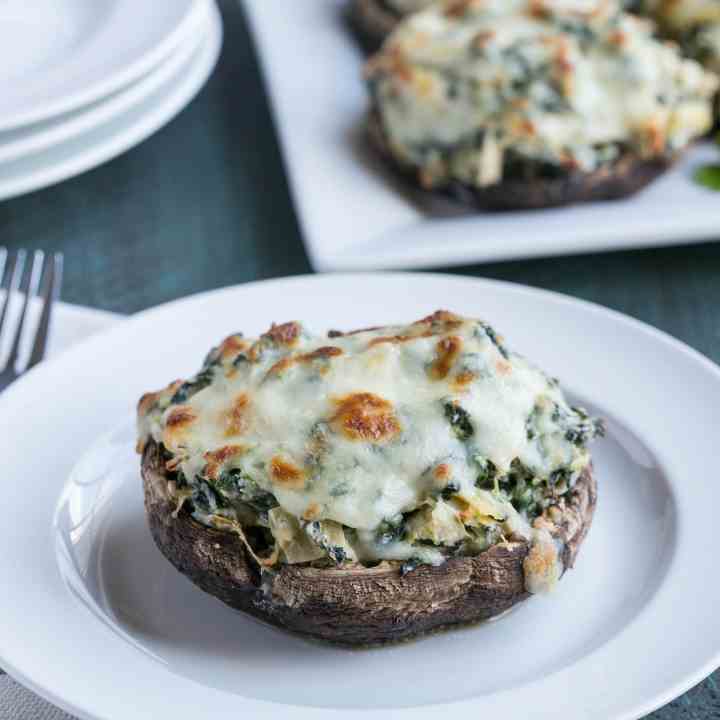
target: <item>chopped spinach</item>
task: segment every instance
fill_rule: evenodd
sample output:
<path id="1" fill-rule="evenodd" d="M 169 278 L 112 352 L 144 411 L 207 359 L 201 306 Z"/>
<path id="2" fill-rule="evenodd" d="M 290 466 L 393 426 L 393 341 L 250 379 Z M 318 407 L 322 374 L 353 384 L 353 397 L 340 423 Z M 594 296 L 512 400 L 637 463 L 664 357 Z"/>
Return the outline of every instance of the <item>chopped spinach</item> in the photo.
<path id="1" fill-rule="evenodd" d="M 249 360 L 247 356 L 244 352 L 240 352 L 234 359 L 232 362 L 233 367 L 237 368 L 243 364 L 249 362 Z"/>
<path id="2" fill-rule="evenodd" d="M 509 359 L 510 353 L 501 341 L 494 329 L 489 324 L 482 322 L 480 322 L 475 330 L 475 334 L 477 338 L 487 337 L 497 349 L 504 359 Z"/>
<path id="3" fill-rule="evenodd" d="M 405 532 L 405 528 L 404 519 L 401 513 L 389 519 L 383 520 L 378 527 L 376 533 L 376 542 L 380 545 L 388 545 L 394 542 L 400 541 L 404 538 Z"/>
<path id="4" fill-rule="evenodd" d="M 538 436 L 537 422 L 542 413 L 542 409 L 536 405 L 530 413 L 526 421 L 526 434 L 528 441 L 531 441 Z"/>
<path id="5" fill-rule="evenodd" d="M 448 500 L 460 491 L 460 487 L 458 483 L 454 481 L 450 481 L 443 489 L 440 494 L 443 500 Z"/>
<path id="6" fill-rule="evenodd" d="M 329 542 L 318 521 L 313 521 L 304 526 L 305 531 L 310 538 L 326 552 L 336 565 L 340 565 L 349 559 L 344 547 L 338 545 L 334 545 Z"/>
<path id="7" fill-rule="evenodd" d="M 207 482 L 201 480 L 192 486 L 192 492 L 191 501 L 195 510 L 198 510 L 204 513 L 215 513 L 219 508 L 226 507 L 226 503 L 213 489 Z"/>
<path id="8" fill-rule="evenodd" d="M 552 489 L 554 494 L 558 495 L 562 495 L 571 487 L 573 480 L 573 473 L 568 469 L 563 468 L 555 470 L 551 473 L 548 480 L 548 484 Z"/>
<path id="9" fill-rule="evenodd" d="M 516 488 L 511 501 L 515 508 L 519 511 L 527 510 L 534 501 L 534 494 L 532 488 L 525 486 L 523 489 Z"/>
<path id="10" fill-rule="evenodd" d="M 582 447 L 594 438 L 605 436 L 605 424 L 601 419 L 591 418 L 584 409 L 577 407 L 570 407 L 569 410 L 555 404 L 551 418 L 556 423 L 564 430 L 565 439 L 578 447 Z"/>
<path id="11" fill-rule="evenodd" d="M 575 423 L 568 428 L 564 437 L 570 442 L 579 447 L 583 446 L 596 437 L 602 437 L 605 433 L 605 427 L 604 422 L 600 419 L 591 418 L 582 408 L 573 407 L 571 410 L 574 414 Z"/>
<path id="12" fill-rule="evenodd" d="M 469 415 L 460 405 L 453 401 L 447 401 L 444 406 L 445 416 L 459 440 L 464 442 L 473 436 L 475 431 Z"/>
<path id="13" fill-rule="evenodd" d="M 229 500 L 245 502 L 259 512 L 266 512 L 279 504 L 273 494 L 262 489 L 256 482 L 240 469 L 234 468 L 221 473 L 217 480 L 213 483 L 221 495 Z"/>
<path id="14" fill-rule="evenodd" d="M 493 462 L 476 452 L 472 458 L 478 469 L 478 473 L 476 477 L 475 485 L 480 488 L 485 489 L 494 489 L 497 477 L 497 469 Z"/>
<path id="15" fill-rule="evenodd" d="M 197 393 L 211 384 L 214 378 L 214 372 L 217 365 L 216 361 L 207 365 L 191 380 L 184 382 L 176 391 L 171 400 L 171 404 L 181 404 L 186 402 Z"/>
<path id="16" fill-rule="evenodd" d="M 560 31 L 569 35 L 575 36 L 582 48 L 592 45 L 596 40 L 596 35 L 592 27 L 589 26 L 580 15 L 576 17 L 568 15 L 567 17 L 556 18 L 556 22 Z"/>
<path id="17" fill-rule="evenodd" d="M 349 483 L 345 481 L 334 484 L 329 490 L 329 495 L 332 497 L 340 497 L 346 495 L 350 492 L 351 487 Z"/>
<path id="18" fill-rule="evenodd" d="M 185 475 L 182 470 L 178 470 L 175 475 L 175 480 L 177 488 L 181 488 L 188 485 L 187 479 Z"/>

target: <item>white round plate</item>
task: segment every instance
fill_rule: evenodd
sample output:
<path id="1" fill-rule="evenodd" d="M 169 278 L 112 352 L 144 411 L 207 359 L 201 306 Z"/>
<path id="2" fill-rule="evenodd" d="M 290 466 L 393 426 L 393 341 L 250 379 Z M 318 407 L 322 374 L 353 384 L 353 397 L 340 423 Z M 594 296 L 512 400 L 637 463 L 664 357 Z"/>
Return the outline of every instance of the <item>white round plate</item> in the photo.
<path id="1" fill-rule="evenodd" d="M 720 369 L 691 349 L 652 328 L 601 307 L 543 291 L 491 281 L 429 274 L 367 274 L 301 277 L 255 283 L 196 296 L 143 313 L 32 371 L 0 396 L 4 518 L 0 528 L 0 665 L 35 691 L 80 717 L 113 720 L 239 716 L 261 719 L 318 720 L 335 717 L 381 720 L 437 720 L 440 714 L 513 720 L 628 720 L 641 717 L 700 681 L 720 663 L 719 582 L 712 568 L 720 488 L 714 477 Z M 139 394 L 196 370 L 209 347 L 230 332 L 258 333 L 272 322 L 299 318 L 318 330 L 414 320 L 440 307 L 487 319 L 503 332 L 509 344 L 561 379 L 572 396 L 608 419 L 609 437 L 593 446 L 600 492 L 596 519 L 576 566 L 549 597 L 534 597 L 502 620 L 394 647 L 356 652 L 306 642 L 249 620 L 201 592 L 167 563 L 154 546 L 144 521 L 137 456 L 133 455 L 132 413 Z"/>
<path id="2" fill-rule="evenodd" d="M 206 0 L 201 0 L 200 5 L 203 12 L 192 13 L 194 22 L 185 39 L 172 52 L 147 74 L 127 87 L 109 96 L 73 112 L 25 127 L 0 133 L 0 164 L 9 163 L 67 141 L 106 123 L 137 105 L 168 81 L 189 59 L 199 46 L 207 30 L 209 13 Z"/>
<path id="3" fill-rule="evenodd" d="M 200 7 L 205 15 L 198 16 L 202 23 L 196 26 L 196 36 L 180 46 L 170 58 L 151 74 L 125 92 L 71 120 L 68 126 L 59 125 L 50 130 L 50 143 L 47 149 L 0 166 L 0 200 L 9 198 L 46 187 L 79 174 L 113 158 L 141 142 L 167 123 L 189 103 L 206 82 L 216 64 L 222 44 L 222 22 L 216 6 L 207 0 L 202 0 Z M 62 133 L 67 133 L 69 138 L 59 141 Z"/>
<path id="4" fill-rule="evenodd" d="M 114 0 L 4 0 L 0 5 L 0 47 L 4 48 L 0 76 L 3 92 L 0 96 L 0 130 L 6 130 L 46 119 L 94 101 L 115 91 L 140 77 L 170 53 L 179 43 L 192 24 L 201 4 L 198 0 Z"/>

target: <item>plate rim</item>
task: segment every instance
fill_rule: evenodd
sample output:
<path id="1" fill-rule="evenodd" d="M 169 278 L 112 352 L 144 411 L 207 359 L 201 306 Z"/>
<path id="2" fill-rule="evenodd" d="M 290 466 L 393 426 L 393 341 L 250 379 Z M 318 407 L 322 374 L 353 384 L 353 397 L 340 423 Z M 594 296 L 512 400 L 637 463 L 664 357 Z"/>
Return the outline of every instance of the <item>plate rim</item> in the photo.
<path id="1" fill-rule="evenodd" d="M 302 232 L 302 240 L 313 268 L 319 271 L 397 270 L 458 266 L 515 259 L 562 256 L 711 242 L 719 216 L 710 191 L 694 184 L 689 176 L 696 165 L 712 161 L 716 153 L 703 141 L 688 149 L 686 165 L 680 163 L 637 195 L 623 199 L 530 211 L 466 212 L 461 205 L 451 217 L 428 215 L 417 207 L 426 205 L 430 196 L 398 181 L 371 151 L 356 153 L 363 110 L 357 107 L 357 87 L 338 93 L 327 89 L 331 82 L 318 72 L 315 86 L 305 77 L 316 106 L 322 103 L 328 114 L 342 119 L 334 124 L 312 117 L 283 81 L 288 75 L 287 59 L 278 49 L 287 45 L 287 25 L 276 21 L 278 0 L 262 3 L 240 0 L 251 25 L 291 193 Z M 340 21 L 340 5 L 334 0 L 316 0 L 323 8 L 322 13 L 298 4 L 292 8 L 292 24 L 302 23 L 302 32 L 308 34 L 318 27 L 312 48 L 317 56 L 327 59 L 333 52 L 335 65 L 346 72 L 349 52 L 355 56 L 353 74 L 359 79 L 363 61 L 352 37 Z M 351 224 L 330 218 L 341 197 L 325 195 L 314 167 L 322 167 L 325 175 L 332 173 L 351 189 L 344 195 L 364 198 L 352 211 L 365 211 L 368 230 L 357 231 Z M 685 192 L 661 226 L 651 222 L 648 198 L 672 204 L 678 188 Z M 533 232 L 539 221 L 547 230 Z M 293 107 L 303 107 L 303 112 L 292 114 Z M 347 109 L 351 104 L 355 113 L 351 118 Z M 398 187 L 406 187 L 408 192 L 398 192 Z M 682 212 L 688 201 L 694 205 Z"/>
<path id="2" fill-rule="evenodd" d="M 193 13 L 193 22 L 187 37 L 183 39 L 158 63 L 134 82 L 105 97 L 57 117 L 50 118 L 44 123 L 35 123 L 29 128 L 21 127 L 9 132 L 19 133 L 17 137 L 8 139 L 6 131 L 0 131 L 0 166 L 6 163 L 14 163 L 28 156 L 41 153 L 98 127 L 136 106 L 170 78 L 191 56 L 203 41 L 209 21 L 207 13 Z M 201 6 L 205 0 L 200 0 Z"/>
<path id="3" fill-rule="evenodd" d="M 22 157 L 11 163 L 17 166 L 17 173 L 0 177 L 0 201 L 46 188 L 95 168 L 136 146 L 166 125 L 188 105 L 204 86 L 217 64 L 222 47 L 223 29 L 220 13 L 213 0 L 201 0 L 201 7 L 208 12 L 208 17 L 202 20 L 203 33 L 197 44 L 174 71 L 144 97 L 95 126 L 31 155 Z M 80 152 L 68 151 L 67 145 L 79 142 L 91 134 L 101 136 Z M 158 101 L 150 105 L 151 97 L 179 76 L 179 81 Z M 125 122 L 122 128 L 107 133 L 108 124 Z M 22 166 L 28 162 L 38 163 L 37 167 L 29 170 Z M 60 158 L 46 156 L 64 153 Z M 185 74 L 180 73 L 184 67 L 189 71 Z M 149 105 L 141 111 L 143 103 Z"/>
<path id="4" fill-rule="evenodd" d="M 31 125 L 68 112 L 103 98 L 132 83 L 159 63 L 183 40 L 192 27 L 203 8 L 203 0 L 182 0 L 185 5 L 171 27 L 167 27 L 159 44 L 145 48 L 135 59 L 116 69 L 108 75 L 89 83 L 84 83 L 82 77 L 74 80 L 75 89 L 53 100 L 24 100 L 25 108 L 5 113 L 0 119 L 0 133 L 9 130 Z M 172 1 L 167 5 L 172 8 Z"/>
<path id="5" fill-rule="evenodd" d="M 328 275 L 307 274 L 254 281 L 191 294 L 142 311 L 74 346 L 56 358 L 33 369 L 0 397 L 0 413 L 8 402 L 7 398 L 18 394 L 37 374 L 49 372 L 46 368 L 57 363 L 59 358 L 82 353 L 94 344 L 104 344 L 109 336 L 126 332 L 173 307 L 182 309 L 184 304 L 195 303 L 203 299 L 231 293 L 241 288 L 288 283 L 322 282 L 330 279 L 349 280 L 366 277 L 379 277 L 397 281 L 409 278 L 419 279 L 431 278 L 451 283 L 487 285 L 489 289 L 496 287 L 530 296 L 541 296 L 564 305 L 578 305 L 587 310 L 605 315 L 640 332 L 699 363 L 720 382 L 720 366 L 698 351 L 670 334 L 638 319 L 597 303 L 550 290 L 507 281 L 441 273 L 417 273 L 380 272 L 376 273 L 340 273 Z M 662 706 L 704 679 L 720 665 L 720 647 L 712 657 L 695 671 L 677 680 L 671 687 L 647 700 L 641 707 L 636 706 L 622 714 L 612 716 L 618 720 L 634 720 Z M 95 714 L 73 705 L 46 688 L 3 658 L 2 663 L 8 674 L 53 703 L 83 718 L 102 718 L 104 714 Z M 378 709 L 346 712 L 348 717 L 364 716 L 391 717 L 390 713 L 405 717 L 405 713 L 427 709 L 436 710 L 454 705 L 460 708 L 470 708 L 479 698 L 422 706 L 418 708 Z M 260 707 L 277 708 L 298 718 L 310 708 L 257 701 L 244 697 L 243 702 Z M 323 710 L 311 708 L 314 714 L 324 717 Z M 530 684 L 542 683 L 545 677 Z M 328 716 L 336 710 L 327 710 Z"/>

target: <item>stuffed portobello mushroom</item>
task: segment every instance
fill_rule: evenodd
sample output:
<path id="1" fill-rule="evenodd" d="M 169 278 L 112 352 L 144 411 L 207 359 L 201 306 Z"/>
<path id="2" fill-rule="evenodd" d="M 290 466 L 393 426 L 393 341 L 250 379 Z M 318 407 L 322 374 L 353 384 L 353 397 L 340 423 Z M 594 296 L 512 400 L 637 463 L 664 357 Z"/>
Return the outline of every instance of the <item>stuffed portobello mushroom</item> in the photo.
<path id="1" fill-rule="evenodd" d="M 654 19 L 664 35 L 677 41 L 688 56 L 697 60 L 710 70 L 720 74 L 720 2 L 716 0 L 639 0 L 632 6 L 635 10 Z"/>
<path id="2" fill-rule="evenodd" d="M 376 51 L 403 18 L 415 12 L 425 9 L 431 5 L 434 0 L 351 0 L 348 7 L 349 18 L 358 37 L 364 48 L 369 51 Z"/>
<path id="3" fill-rule="evenodd" d="M 719 80 L 693 60 L 683 58 L 676 46 L 655 39 L 651 22 L 625 12 L 615 0 L 443 0 L 403 21 L 365 68 L 371 100 L 370 135 L 385 156 L 421 188 L 452 193 L 465 203 L 487 209 L 537 208 L 627 196 L 643 187 L 667 169 L 690 143 L 707 132 L 713 121 L 713 100 Z"/>
<path id="4" fill-rule="evenodd" d="M 557 382 L 508 348 L 488 323 L 440 311 L 413 324 L 315 336 L 295 322 L 275 326 L 255 340 L 235 334 L 211 351 L 198 375 L 142 397 L 137 412 L 146 513 L 154 540 L 166 557 L 198 586 L 235 608 L 302 635 L 348 645 L 370 645 L 401 640 L 435 629 L 493 618 L 535 593 L 547 593 L 573 563 L 591 523 L 597 495 L 588 443 L 603 432 L 603 424 L 567 402 Z"/>

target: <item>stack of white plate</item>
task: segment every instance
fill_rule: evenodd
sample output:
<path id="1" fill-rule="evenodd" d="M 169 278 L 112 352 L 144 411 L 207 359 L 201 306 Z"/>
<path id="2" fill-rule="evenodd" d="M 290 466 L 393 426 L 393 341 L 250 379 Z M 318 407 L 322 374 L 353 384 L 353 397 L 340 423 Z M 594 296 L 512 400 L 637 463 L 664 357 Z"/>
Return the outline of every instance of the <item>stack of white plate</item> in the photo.
<path id="1" fill-rule="evenodd" d="M 0 200 L 51 185 L 96 166 L 129 149 L 163 126 L 191 101 L 209 77 L 217 61 L 222 41 L 222 23 L 214 0 L 2 0 L 0 4 L 0 45 L 3 49 L 0 80 Z"/>

